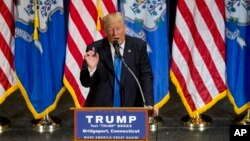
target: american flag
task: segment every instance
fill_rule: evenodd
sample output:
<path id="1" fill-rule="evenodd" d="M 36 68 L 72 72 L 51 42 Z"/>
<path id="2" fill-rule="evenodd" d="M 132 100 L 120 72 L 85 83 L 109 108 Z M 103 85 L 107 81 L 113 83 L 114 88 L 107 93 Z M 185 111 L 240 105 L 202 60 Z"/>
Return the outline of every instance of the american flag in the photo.
<path id="1" fill-rule="evenodd" d="M 179 0 L 176 13 L 176 19 L 172 49 L 171 76 L 174 84 L 175 84 L 183 102 L 190 116 L 193 117 L 204 112 L 213 106 L 219 100 L 226 96 L 225 63 L 225 34 L 224 12 L 225 14 L 224 5 L 224 0 Z"/>
<path id="2" fill-rule="evenodd" d="M 116 11 L 117 0 L 71 0 L 69 8 L 68 33 L 67 45 L 66 56 L 66 61 L 64 71 L 65 71 L 64 76 L 64 83 L 66 87 L 72 96 L 75 103 L 76 107 L 83 107 L 88 93 L 88 89 L 82 86 L 80 80 L 80 72 L 82 67 L 83 61 L 83 57 L 87 46 L 94 41 L 103 38 L 105 35 L 103 30 L 97 30 L 97 26 L 102 23 L 97 22 L 98 16 L 100 17 L 104 16 L 108 13 Z"/>
<path id="3" fill-rule="evenodd" d="M 17 88 L 14 76 L 14 57 L 13 53 L 14 47 L 14 32 L 15 28 L 14 19 L 14 2 L 11 0 L 0 0 L 0 104 L 4 101 L 7 96 L 13 92 Z"/>

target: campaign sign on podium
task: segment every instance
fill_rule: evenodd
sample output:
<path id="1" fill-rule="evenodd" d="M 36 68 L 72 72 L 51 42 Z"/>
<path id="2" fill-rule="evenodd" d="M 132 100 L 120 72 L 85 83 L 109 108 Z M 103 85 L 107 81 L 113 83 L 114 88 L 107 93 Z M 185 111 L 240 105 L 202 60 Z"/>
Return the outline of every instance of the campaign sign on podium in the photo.
<path id="1" fill-rule="evenodd" d="M 148 140 L 148 110 L 144 108 L 82 108 L 80 109 L 75 109 L 74 114 L 74 136 L 75 140 Z"/>

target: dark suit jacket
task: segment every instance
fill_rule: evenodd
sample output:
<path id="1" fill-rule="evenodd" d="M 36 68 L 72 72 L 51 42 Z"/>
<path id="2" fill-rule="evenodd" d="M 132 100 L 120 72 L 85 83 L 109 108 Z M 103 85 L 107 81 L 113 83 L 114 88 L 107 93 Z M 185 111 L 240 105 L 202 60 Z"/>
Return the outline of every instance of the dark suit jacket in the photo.
<path id="1" fill-rule="evenodd" d="M 86 51 L 90 50 L 94 47 L 96 52 L 98 52 L 99 56 L 99 62 L 96 70 L 92 77 L 90 77 L 86 62 L 84 62 L 82 70 L 80 76 L 80 80 L 83 86 L 90 87 L 90 90 L 85 103 L 86 107 L 113 107 L 113 97 L 114 75 L 114 70 L 113 63 L 110 46 L 108 39 L 105 38 L 95 42 L 88 46 Z M 140 39 L 128 36 L 125 36 L 125 45 L 124 52 L 123 56 L 125 61 L 131 69 L 135 74 L 141 84 L 147 106 L 153 106 L 153 77 L 150 63 L 146 49 L 146 42 Z M 121 86 L 121 107 L 142 107 L 143 105 L 141 94 L 138 86 L 134 78 L 125 66 L 122 63 Z"/>

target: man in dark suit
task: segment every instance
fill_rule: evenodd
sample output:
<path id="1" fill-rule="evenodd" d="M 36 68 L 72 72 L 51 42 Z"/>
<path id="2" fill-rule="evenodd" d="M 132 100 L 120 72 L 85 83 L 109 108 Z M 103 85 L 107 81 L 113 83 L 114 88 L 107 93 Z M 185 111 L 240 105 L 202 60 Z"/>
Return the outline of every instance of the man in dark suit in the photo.
<path id="1" fill-rule="evenodd" d="M 132 37 L 125 35 L 126 26 L 124 22 L 124 18 L 122 14 L 118 12 L 107 15 L 103 19 L 103 26 L 107 37 L 103 39 L 94 42 L 87 47 L 86 53 L 84 57 L 84 64 L 81 72 L 80 77 L 81 82 L 84 87 L 91 87 L 85 103 L 85 107 L 113 107 L 114 97 L 114 89 L 115 77 L 114 66 L 115 50 L 113 46 L 113 42 L 117 40 L 120 47 L 120 52 L 128 66 L 133 72 L 139 81 L 142 88 L 143 94 L 145 97 L 145 105 L 144 105 L 140 90 L 137 84 L 135 78 L 131 74 L 124 64 L 122 64 L 121 71 L 121 77 L 119 82 L 120 86 L 120 107 L 134 107 L 153 106 L 153 77 L 150 63 L 146 49 L 147 47 L 146 42 L 140 39 Z"/>

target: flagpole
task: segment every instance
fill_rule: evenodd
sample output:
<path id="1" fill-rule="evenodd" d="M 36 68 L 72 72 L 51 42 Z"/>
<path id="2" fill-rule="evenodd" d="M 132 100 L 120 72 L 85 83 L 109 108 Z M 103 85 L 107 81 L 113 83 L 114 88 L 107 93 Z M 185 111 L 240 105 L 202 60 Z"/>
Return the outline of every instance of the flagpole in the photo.
<path id="1" fill-rule="evenodd" d="M 239 125 L 250 125 L 250 108 L 248 108 L 245 114 L 241 114 L 235 118 L 235 123 Z"/>
<path id="2" fill-rule="evenodd" d="M 197 111 L 197 114 L 193 117 L 191 117 L 188 115 L 182 117 L 181 120 L 184 125 L 188 127 L 192 130 L 194 129 L 203 130 L 211 124 L 212 120 L 212 118 L 211 117 L 204 114 L 199 114 Z"/>
<path id="3" fill-rule="evenodd" d="M 1 133 L 10 127 L 11 122 L 10 121 L 10 120 L 4 117 L 0 117 L 0 133 Z"/>

